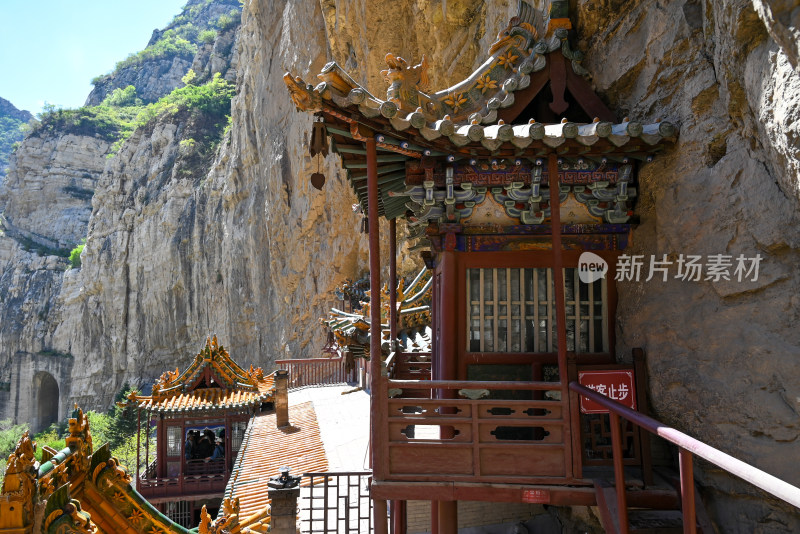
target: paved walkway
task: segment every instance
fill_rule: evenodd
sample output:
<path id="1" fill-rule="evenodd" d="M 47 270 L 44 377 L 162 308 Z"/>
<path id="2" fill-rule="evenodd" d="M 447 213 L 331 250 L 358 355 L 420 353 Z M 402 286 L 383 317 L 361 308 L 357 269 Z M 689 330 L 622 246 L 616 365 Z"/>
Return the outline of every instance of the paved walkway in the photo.
<path id="1" fill-rule="evenodd" d="M 309 401 L 313 403 L 322 440 L 328 461 L 330 471 L 361 471 L 369 468 L 367 452 L 369 443 L 370 399 L 369 395 L 363 391 L 354 391 L 353 385 L 310 387 L 289 391 L 290 423 L 291 421 L 292 407 Z"/>

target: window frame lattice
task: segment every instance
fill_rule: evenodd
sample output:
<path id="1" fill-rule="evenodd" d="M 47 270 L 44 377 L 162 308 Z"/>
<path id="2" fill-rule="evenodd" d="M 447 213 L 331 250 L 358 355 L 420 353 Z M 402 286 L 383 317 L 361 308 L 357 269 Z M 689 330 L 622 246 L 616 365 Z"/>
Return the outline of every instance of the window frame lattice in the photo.
<path id="1" fill-rule="evenodd" d="M 466 268 L 466 288 L 467 352 L 502 353 L 553 353 L 557 351 L 555 296 L 553 271 L 551 267 L 500 268 Z M 567 333 L 567 350 L 582 353 L 607 353 L 609 349 L 608 316 L 608 289 L 606 280 L 602 278 L 592 284 L 584 284 L 579 280 L 577 268 L 564 268 L 566 329 Z"/>
<path id="2" fill-rule="evenodd" d="M 182 439 L 182 428 L 179 426 L 167 426 L 166 433 L 166 455 L 169 457 L 180 457 L 181 453 Z"/>

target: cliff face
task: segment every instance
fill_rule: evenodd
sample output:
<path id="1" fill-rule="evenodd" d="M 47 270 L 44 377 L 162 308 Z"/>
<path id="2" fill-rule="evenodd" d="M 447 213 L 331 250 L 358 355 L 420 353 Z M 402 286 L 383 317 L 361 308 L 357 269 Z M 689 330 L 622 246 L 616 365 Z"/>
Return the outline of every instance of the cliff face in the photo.
<path id="1" fill-rule="evenodd" d="M 795 326 L 800 316 L 798 261 L 800 241 L 798 220 L 800 145 L 800 79 L 797 68 L 796 41 L 780 37 L 798 29 L 786 24 L 791 10 L 778 11 L 779 2 L 692 2 L 679 3 L 626 2 L 621 10 L 610 2 L 581 2 L 578 26 L 588 55 L 585 61 L 601 94 L 621 113 L 646 120 L 665 115 L 680 124 L 680 138 L 675 150 L 643 168 L 640 178 L 642 224 L 634 233 L 633 253 L 676 261 L 679 255 L 727 255 L 762 256 L 758 281 L 681 281 L 674 264 L 668 282 L 619 283 L 618 352 L 624 355 L 632 346 L 646 348 L 652 406 L 659 418 L 792 483 L 800 485 L 800 465 L 785 461 L 800 437 L 800 369 L 796 356 L 800 351 L 800 335 Z M 788 532 L 798 528 L 798 518 L 768 513 L 754 501 L 752 488 L 732 486 L 748 497 L 735 503 L 737 524 L 725 524 L 730 531 Z M 729 491 L 731 482 L 713 469 L 704 469 L 703 482 Z M 719 509 L 731 497 L 707 486 Z"/>
<path id="2" fill-rule="evenodd" d="M 105 407 L 124 380 L 152 379 L 166 369 L 186 365 L 205 335 L 215 331 L 238 361 L 270 367 L 276 358 L 314 356 L 324 341 L 316 320 L 331 304 L 332 289 L 344 279 L 366 272 L 366 241 L 350 206 L 355 201 L 332 155 L 320 164 L 328 180 L 322 193 L 310 187 L 309 176 L 318 168 L 305 151 L 312 118 L 294 111 L 281 78 L 286 70 L 310 80 L 328 60 L 336 60 L 378 96 L 386 90 L 379 74 L 387 51 L 417 62 L 425 52 L 437 90 L 460 80 L 483 60 L 486 49 L 517 9 L 517 2 L 468 0 L 441 2 L 286 1 L 248 0 L 235 46 L 237 95 L 232 104 L 232 128 L 217 152 L 197 163 L 183 141 L 197 138 L 203 126 L 184 117 L 164 118 L 133 135 L 96 181 L 82 269 L 51 275 L 44 285 L 21 266 L 0 277 L 5 288 L 26 293 L 11 305 L 3 304 L 0 345 L 41 352 L 42 347 L 74 355 L 71 397 L 86 408 Z M 646 348 L 654 415 L 794 484 L 800 484 L 800 467 L 785 460 L 798 440 L 800 367 L 793 356 L 800 352 L 798 249 L 800 77 L 797 73 L 797 24 L 790 9 L 775 1 L 618 2 L 585 0 L 575 4 L 579 44 L 599 95 L 620 115 L 644 121 L 665 118 L 681 126 L 677 147 L 641 168 L 639 210 L 642 218 L 629 253 L 677 259 L 680 254 L 763 257 L 757 282 L 677 280 L 659 281 L 618 283 L 617 354 L 624 360 L 634 346 Z M 789 532 L 798 528 L 798 516 L 779 507 L 768 509 L 746 489 L 706 467 L 700 479 L 723 530 Z M 38 208 L 13 200 L 14 225 Z M 733 524 L 724 510 L 733 499 L 739 513 Z M 46 230 L 38 215 L 29 215 L 31 229 Z M 50 302 L 42 320 L 35 302 Z M 22 253 L 7 243 L 4 257 Z M 29 182 L 17 177 L 18 188 L 26 189 Z"/>
<path id="3" fill-rule="evenodd" d="M 74 329 L 81 311 L 69 305 L 83 294 L 83 278 L 80 270 L 71 269 L 66 257 L 72 248 L 87 236 L 95 191 L 108 164 L 124 158 L 108 159 L 118 127 L 106 128 L 101 122 L 75 121 L 69 111 L 49 116 L 27 136 L 10 159 L 8 176 L 0 184 L 0 418 L 13 417 L 18 420 L 33 421 L 37 392 L 25 380 L 56 368 L 63 407 L 70 403 L 70 366 L 62 365 L 65 359 L 78 361 L 81 367 L 104 358 L 112 360 L 111 347 L 119 348 L 104 338 L 103 324 L 95 324 L 65 335 L 65 320 Z M 199 82 L 209 79 L 217 72 L 235 79 L 236 50 L 233 46 L 240 22 L 238 14 L 241 7 L 237 0 L 192 0 L 168 28 L 154 34 L 150 44 L 157 44 L 170 29 L 194 37 L 199 43 L 194 54 L 168 72 L 161 70 L 162 58 L 149 58 L 119 70 L 96 87 L 89 99 L 89 105 L 98 104 L 114 89 L 136 83 L 138 98 L 156 100 L 184 83 L 180 80 L 189 68 L 194 68 Z M 219 129 L 181 114 L 169 117 L 162 126 L 187 131 L 181 153 L 166 153 L 161 180 L 174 171 L 196 183 L 201 179 L 216 151 L 209 139 L 218 137 Z M 150 181 L 150 190 L 143 186 L 138 198 L 146 204 L 161 193 L 152 184 L 164 185 L 162 181 Z M 143 169 L 158 165 L 139 152 L 137 162 Z M 101 397 L 86 405 L 105 407 L 113 397 Z M 124 287 L 117 295 L 108 295 L 110 303 L 127 297 Z M 95 335 L 83 346 L 82 331 L 88 331 Z M 13 368 L 24 369 L 23 377 L 17 376 L 12 385 Z M 210 38 L 203 43 L 199 36 L 205 27 Z M 113 285 L 117 273 L 109 273 L 108 287 Z M 115 382 L 107 387 L 113 393 L 122 385 Z M 0 113 L 11 113 L 2 100 Z M 123 176 L 128 176 L 124 168 L 112 167 Z M 135 151 L 138 136 L 128 144 Z M 16 116 L 31 117 L 25 112 L 17 112 Z M 73 348 L 74 339 L 82 344 Z M 95 117 L 91 112 L 81 116 Z"/>

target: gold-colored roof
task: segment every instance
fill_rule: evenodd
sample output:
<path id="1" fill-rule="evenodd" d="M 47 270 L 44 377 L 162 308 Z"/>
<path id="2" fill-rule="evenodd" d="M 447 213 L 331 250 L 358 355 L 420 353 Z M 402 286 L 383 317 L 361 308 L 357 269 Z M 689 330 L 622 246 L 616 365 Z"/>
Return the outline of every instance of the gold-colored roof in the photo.
<path id="1" fill-rule="evenodd" d="M 246 408 L 270 401 L 274 392 L 274 375 L 264 375 L 263 369 L 251 366 L 249 370 L 245 370 L 236 363 L 225 349 L 218 344 L 217 336 L 206 340 L 206 345 L 195 357 L 192 363 L 181 374 L 178 369 L 163 373 L 153 386 L 152 395 L 148 396 L 133 394 L 127 399 L 142 409 L 165 412 L 191 412 L 209 410 Z"/>

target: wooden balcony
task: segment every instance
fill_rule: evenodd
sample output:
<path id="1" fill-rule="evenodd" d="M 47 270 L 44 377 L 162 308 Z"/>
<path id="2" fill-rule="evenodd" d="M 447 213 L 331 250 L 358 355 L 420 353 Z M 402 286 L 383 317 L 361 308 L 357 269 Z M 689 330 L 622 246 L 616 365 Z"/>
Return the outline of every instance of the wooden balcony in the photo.
<path id="1" fill-rule="evenodd" d="M 182 474 L 174 477 L 157 477 L 150 467 L 154 467 L 155 461 L 138 480 L 138 492 L 152 502 L 171 500 L 188 496 L 197 497 L 213 496 L 218 498 L 224 492 L 230 473 L 222 459 L 208 462 L 200 461 L 182 462 Z"/>
<path id="2" fill-rule="evenodd" d="M 441 397 L 474 396 L 511 396 L 510 392 L 525 392 L 538 400 L 518 400 L 483 398 L 388 398 L 388 430 L 385 481 L 409 481 L 432 482 L 444 480 L 469 483 L 545 484 L 571 482 L 571 444 L 568 440 L 568 411 L 560 399 L 561 384 L 550 382 L 425 381 L 390 380 L 388 385 L 395 394 L 399 390 L 405 392 L 434 391 Z"/>

